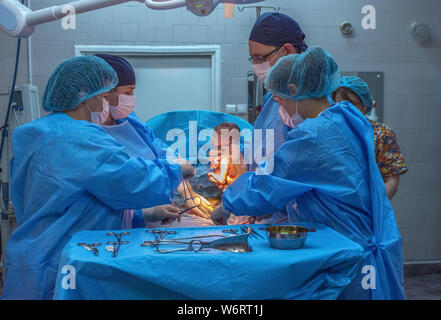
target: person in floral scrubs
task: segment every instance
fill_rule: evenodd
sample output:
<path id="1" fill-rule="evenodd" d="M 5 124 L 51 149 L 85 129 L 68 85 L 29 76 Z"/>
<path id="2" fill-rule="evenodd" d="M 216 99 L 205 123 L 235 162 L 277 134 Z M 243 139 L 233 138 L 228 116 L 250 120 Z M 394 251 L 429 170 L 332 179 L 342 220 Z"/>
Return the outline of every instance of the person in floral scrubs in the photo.
<path id="1" fill-rule="evenodd" d="M 369 120 L 373 127 L 375 147 L 376 159 L 378 166 L 384 181 L 389 199 L 392 199 L 398 190 L 399 180 L 399 176 L 407 172 L 408 169 L 400 149 L 396 135 L 392 129 L 387 125 L 377 121 Z M 348 101 L 358 108 L 363 114 L 368 114 L 376 106 L 367 84 L 361 78 L 352 76 L 342 78 L 340 87 L 333 94 L 333 99 L 335 102 Z"/>

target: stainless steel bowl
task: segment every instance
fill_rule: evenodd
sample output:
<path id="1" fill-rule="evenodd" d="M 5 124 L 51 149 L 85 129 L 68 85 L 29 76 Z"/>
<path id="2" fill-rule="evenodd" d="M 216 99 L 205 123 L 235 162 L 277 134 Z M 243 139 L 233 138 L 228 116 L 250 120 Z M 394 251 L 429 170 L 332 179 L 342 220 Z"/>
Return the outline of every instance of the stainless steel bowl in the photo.
<path id="1" fill-rule="evenodd" d="M 298 249 L 303 247 L 307 237 L 308 232 L 316 231 L 315 230 L 297 226 L 272 226 L 267 228 L 266 229 L 270 246 L 273 248 L 284 250 L 289 250 Z"/>

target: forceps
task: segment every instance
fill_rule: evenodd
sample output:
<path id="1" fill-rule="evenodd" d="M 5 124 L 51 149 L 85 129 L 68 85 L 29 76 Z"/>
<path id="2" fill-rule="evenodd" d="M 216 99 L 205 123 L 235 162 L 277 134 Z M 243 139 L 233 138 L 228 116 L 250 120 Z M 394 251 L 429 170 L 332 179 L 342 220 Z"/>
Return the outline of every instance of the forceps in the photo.
<path id="1" fill-rule="evenodd" d="M 158 235 L 160 236 L 159 240 L 165 239 L 164 238 L 165 236 L 169 234 L 175 234 L 176 236 L 177 232 L 175 231 L 171 231 L 155 229 L 150 229 L 146 230 L 147 233 L 151 233 L 155 235 L 155 239 L 157 234 Z"/>
<path id="2" fill-rule="evenodd" d="M 117 240 L 118 241 L 109 241 L 106 243 L 112 245 L 112 247 L 106 247 L 106 251 L 113 251 L 113 257 L 115 257 L 117 256 L 121 245 L 127 244 L 130 242 L 128 241 L 122 241 L 121 239 L 123 235 L 128 235 L 131 233 L 127 232 L 122 232 L 118 234 L 118 233 L 111 232 L 106 234 L 109 236 L 115 236 Z"/>

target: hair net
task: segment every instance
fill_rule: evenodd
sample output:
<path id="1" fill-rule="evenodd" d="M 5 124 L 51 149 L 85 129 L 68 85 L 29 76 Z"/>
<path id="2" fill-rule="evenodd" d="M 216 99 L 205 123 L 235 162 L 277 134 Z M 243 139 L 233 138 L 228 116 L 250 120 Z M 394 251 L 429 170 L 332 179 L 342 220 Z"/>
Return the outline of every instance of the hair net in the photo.
<path id="1" fill-rule="evenodd" d="M 106 54 L 96 54 L 97 57 L 101 58 L 107 62 L 114 70 L 117 74 L 119 81 L 118 86 L 135 85 L 136 81 L 135 74 L 133 68 L 130 63 L 126 60 L 118 56 Z"/>
<path id="2" fill-rule="evenodd" d="M 339 67 L 331 56 L 322 47 L 311 47 L 306 52 L 299 55 L 291 55 L 281 58 L 276 65 L 272 67 L 266 79 L 265 86 L 274 96 L 282 97 L 291 100 L 304 100 L 316 98 L 321 98 L 329 95 L 340 86 L 340 74 Z"/>
<path id="3" fill-rule="evenodd" d="M 289 43 L 300 48 L 303 53 L 309 47 L 304 43 L 305 35 L 297 22 L 289 16 L 279 13 L 265 13 L 260 16 L 255 23 L 250 35 L 249 40 L 268 45 L 282 47 L 285 43 Z"/>
<path id="4" fill-rule="evenodd" d="M 341 87 L 345 87 L 350 89 L 355 92 L 354 93 L 358 95 L 361 100 L 366 107 L 368 113 L 371 111 L 374 103 L 372 95 L 366 82 L 361 79 L 361 78 L 353 76 L 344 76 L 346 77 L 342 77 L 340 85 Z"/>
<path id="5" fill-rule="evenodd" d="M 294 65 L 298 58 L 300 54 L 293 54 L 288 56 L 282 57 L 270 70 L 265 80 L 265 88 L 272 93 L 273 96 L 282 97 L 289 99 L 292 99 L 291 95 L 288 89 L 288 82 L 290 78 Z"/>
<path id="6" fill-rule="evenodd" d="M 118 82 L 117 74 L 103 59 L 93 56 L 81 56 L 69 59 L 60 64 L 51 75 L 46 86 L 43 96 L 43 109 L 47 111 L 59 111 L 75 109 L 78 105 L 87 100 L 102 93 L 109 91 L 115 87 Z"/>

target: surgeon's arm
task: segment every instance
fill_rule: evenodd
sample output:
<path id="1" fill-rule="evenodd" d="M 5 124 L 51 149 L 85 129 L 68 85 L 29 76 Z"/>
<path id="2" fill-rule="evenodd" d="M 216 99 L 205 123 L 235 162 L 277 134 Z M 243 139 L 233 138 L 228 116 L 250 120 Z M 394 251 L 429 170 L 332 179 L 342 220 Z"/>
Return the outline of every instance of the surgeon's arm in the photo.
<path id="1" fill-rule="evenodd" d="M 258 175 L 253 172 L 248 172 L 239 177 L 234 183 L 227 188 L 223 195 L 222 200 L 223 206 L 229 211 L 237 215 L 242 215 L 257 216 L 270 214 L 278 210 L 282 210 L 291 200 L 313 189 L 308 185 L 271 175 Z"/>
<path id="2" fill-rule="evenodd" d="M 103 159 L 100 163 L 94 170 L 91 176 L 86 183 L 86 189 L 92 194 L 112 208 L 117 209 L 126 209 L 128 208 L 139 209 L 161 205 L 170 203 L 173 196 L 173 192 L 182 179 L 182 171 L 180 165 L 159 159 L 149 161 L 142 158 L 129 158 L 125 152 L 117 148 L 109 148 L 107 157 Z"/>
<path id="3" fill-rule="evenodd" d="M 398 190 L 399 180 L 399 176 L 397 175 L 395 176 L 385 177 L 383 178 L 384 180 L 385 185 L 389 200 L 390 200 L 394 197 Z"/>
<path id="4" fill-rule="evenodd" d="M 314 148 L 314 142 L 317 138 L 314 133 L 298 130 L 290 136 L 290 140 L 281 146 L 275 154 L 273 159 L 267 160 L 265 168 L 259 169 L 255 172 L 248 172 L 242 175 L 226 189 L 222 198 L 224 207 L 229 211 L 237 215 L 248 215 L 253 216 L 266 215 L 282 209 L 291 201 L 312 189 L 310 185 L 300 182 L 297 177 L 302 175 L 302 170 L 311 160 L 310 156 Z"/>

